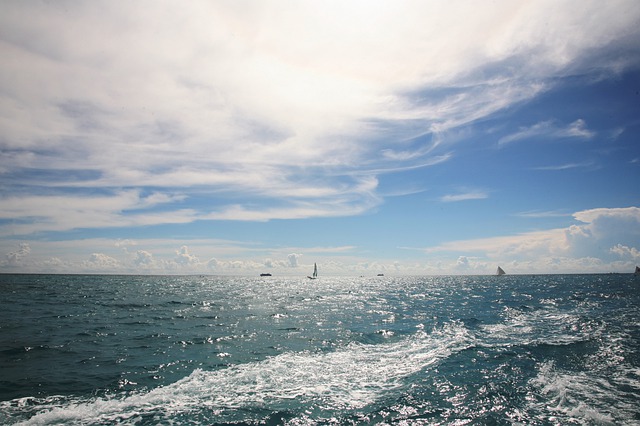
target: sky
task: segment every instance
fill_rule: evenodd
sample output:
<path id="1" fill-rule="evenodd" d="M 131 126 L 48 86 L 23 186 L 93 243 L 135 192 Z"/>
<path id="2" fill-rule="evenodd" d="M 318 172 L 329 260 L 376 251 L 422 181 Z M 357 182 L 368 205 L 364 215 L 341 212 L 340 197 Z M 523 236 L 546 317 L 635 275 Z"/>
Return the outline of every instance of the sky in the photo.
<path id="1" fill-rule="evenodd" d="M 364 1 L 223 0 L 215 1 L 5 1 L 0 9 L 0 272 L 255 275 L 262 273 L 302 277 L 311 273 L 316 262 L 321 275 L 373 275 L 494 274 L 498 264 L 510 274 L 631 272 L 640 261 L 640 6 L 637 1 Z"/>

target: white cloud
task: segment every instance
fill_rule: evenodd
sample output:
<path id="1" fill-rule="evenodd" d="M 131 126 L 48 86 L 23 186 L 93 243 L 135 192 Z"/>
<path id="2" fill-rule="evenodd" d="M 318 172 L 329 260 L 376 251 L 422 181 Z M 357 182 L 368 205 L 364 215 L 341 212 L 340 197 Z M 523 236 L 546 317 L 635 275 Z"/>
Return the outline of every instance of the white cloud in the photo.
<path id="1" fill-rule="evenodd" d="M 27 234 L 42 231 L 62 231 L 80 228 L 93 228 L 116 227 L 159 224 L 168 223 L 185 223 L 193 221 L 197 217 L 195 212 L 190 209 L 185 209 L 162 212 L 143 211 L 152 204 L 156 206 L 161 197 L 154 194 L 152 203 L 148 198 L 143 196 L 136 190 L 129 190 L 107 195 L 46 195 L 8 196 L 0 198 L 0 219 L 11 219 L 20 218 L 19 222 L 0 225 L 0 235 L 16 235 Z"/>
<path id="2" fill-rule="evenodd" d="M 640 223 L 640 207 L 627 207 L 625 208 L 598 208 L 581 211 L 574 213 L 574 217 L 579 221 L 590 224 L 602 224 L 603 221 L 614 221 L 609 223 L 609 225 L 616 223 L 620 226 L 630 226 L 630 229 L 622 229 L 616 228 L 616 232 L 630 232 L 632 234 L 636 234 L 640 233 L 640 229 L 638 226 Z"/>
<path id="3" fill-rule="evenodd" d="M 207 266 L 210 270 L 214 271 L 218 268 L 219 262 L 216 258 L 212 258 L 207 262 Z"/>
<path id="4" fill-rule="evenodd" d="M 114 245 L 117 247 L 121 248 L 125 253 L 128 252 L 130 246 L 131 247 L 136 246 L 137 243 L 133 240 L 129 239 L 120 239 L 116 241 Z"/>
<path id="5" fill-rule="evenodd" d="M 459 256 L 455 262 L 452 269 L 453 273 L 464 274 L 485 274 L 487 270 L 493 267 L 493 266 L 487 264 L 486 260 L 483 260 L 477 257 Z M 446 267 L 451 268 L 451 266 L 449 265 Z"/>
<path id="6" fill-rule="evenodd" d="M 184 273 L 203 274 L 207 273 L 256 275 L 267 267 L 276 275 L 294 275 L 311 271 L 313 263 L 317 261 L 324 275 L 368 275 L 382 272 L 392 274 L 493 274 L 497 265 L 501 265 L 509 273 L 552 273 L 632 271 L 639 258 L 637 244 L 640 239 L 639 208 L 618 209 L 593 209 L 574 213 L 576 223 L 560 228 L 499 237 L 448 242 L 434 247 L 418 249 L 427 254 L 421 259 L 404 255 L 399 258 L 371 258 L 366 251 L 361 253 L 353 246 L 290 248 L 269 248 L 252 244 L 220 240 L 170 240 L 152 239 L 136 240 L 136 246 L 145 248 L 134 252 L 123 252 L 113 239 L 98 239 L 55 241 L 31 241 L 28 248 L 10 240 L 0 240 L 0 248 L 19 262 L 10 266 L 7 256 L 1 266 L 8 271 L 37 272 L 150 273 L 161 274 Z M 302 258 L 307 258 L 309 263 L 301 263 Z"/>
<path id="7" fill-rule="evenodd" d="M 42 188 L 81 187 L 101 189 L 112 195 L 88 197 L 98 203 L 76 206 L 81 197 L 52 195 L 10 196 L 3 200 L 2 218 L 31 218 L 5 234 L 88 227 L 125 226 L 154 223 L 183 223 L 204 217 L 249 220 L 350 214 L 360 214 L 381 204 L 380 196 L 357 176 L 434 165 L 452 157 L 445 143 L 409 145 L 422 135 L 437 136 L 542 93 L 556 77 L 597 65 L 619 71 L 621 62 L 588 60 L 606 46 L 623 48 L 637 37 L 640 12 L 633 2 L 497 2 L 476 7 L 474 2 L 407 2 L 336 1 L 285 3 L 273 1 L 245 2 L 131 3 L 124 6 L 106 1 L 77 4 L 15 2 L 4 5 L 0 23 L 0 55 L 4 58 L 0 74 L 0 126 L 2 130 L 0 172 L 8 175 L 22 169 L 37 171 L 22 179 Z M 581 119 L 562 128 L 524 129 L 522 134 L 549 131 L 559 136 L 587 138 L 593 134 Z M 214 194 L 225 201 L 198 212 L 176 206 L 196 193 Z M 268 208 L 255 210 L 242 202 L 224 199 L 229 194 L 262 199 Z M 158 214 L 138 216 L 123 213 L 123 209 L 142 209 L 160 205 L 175 207 Z M 167 187 L 176 190 L 146 196 L 113 188 Z M 294 201 L 301 199 L 323 207 L 314 211 Z M 52 205 L 52 212 L 43 212 L 44 205 Z"/>
<path id="8" fill-rule="evenodd" d="M 557 165 L 549 166 L 542 166 L 534 168 L 536 170 L 545 170 L 556 171 L 572 169 L 577 168 L 582 168 L 591 167 L 595 164 L 591 162 L 586 162 L 584 163 L 569 163 Z"/>
<path id="9" fill-rule="evenodd" d="M 279 205 L 247 208 L 242 205 L 229 205 L 222 209 L 202 216 L 203 219 L 222 220 L 255 221 L 265 221 L 273 219 L 297 219 L 313 217 L 328 217 L 358 215 L 380 204 L 383 200 L 375 192 L 378 183 L 377 179 L 370 177 L 362 177 L 356 186 L 347 186 L 337 183 L 335 188 L 327 189 L 323 191 L 319 188 L 319 193 L 315 195 L 315 200 L 311 201 L 314 197 L 310 192 L 306 196 L 299 194 L 287 194 L 290 200 Z"/>
<path id="10" fill-rule="evenodd" d="M 61 259 L 57 257 L 52 257 L 43 261 L 43 269 L 39 270 L 39 272 L 45 271 L 48 273 L 67 273 L 71 271 L 77 272 L 76 265 L 72 265 L 68 262 Z"/>
<path id="11" fill-rule="evenodd" d="M 149 267 L 153 266 L 155 262 L 153 258 L 153 256 L 150 252 L 143 250 L 138 250 L 135 255 L 134 262 L 136 266 L 141 267 Z"/>
<path id="12" fill-rule="evenodd" d="M 537 123 L 529 127 L 523 127 L 517 132 L 503 137 L 499 139 L 498 144 L 502 145 L 517 141 L 533 138 L 558 139 L 559 138 L 574 138 L 589 139 L 595 136 L 595 132 L 587 129 L 586 122 L 582 119 L 578 119 L 564 127 L 558 126 L 554 121 L 545 121 Z"/>
<path id="13" fill-rule="evenodd" d="M 527 139 L 541 135 L 546 135 L 552 133 L 552 123 L 548 121 L 537 123 L 529 127 L 525 127 L 521 128 L 518 132 L 502 137 L 498 142 L 500 145 L 510 143 L 516 141 Z"/>
<path id="14" fill-rule="evenodd" d="M 121 267 L 121 263 L 116 259 L 103 253 L 92 253 L 89 258 L 83 264 L 84 270 L 90 272 L 98 271 L 99 272 L 118 272 Z"/>
<path id="15" fill-rule="evenodd" d="M 380 185 L 382 175 L 435 166 L 454 159 L 454 146 L 474 122 L 538 96 L 567 75 L 602 75 L 621 72 L 638 60 L 625 53 L 638 47 L 640 12 L 634 1 L 526 2 L 498 1 L 478 7 L 476 2 L 364 1 L 280 2 L 276 1 L 164 3 L 140 2 L 123 5 L 101 0 L 84 4 L 15 2 L 4 4 L 0 16 L 0 130 L 0 173 L 6 186 L 0 201 L 0 246 L 6 254 L 3 263 L 43 270 L 79 267 L 151 272 L 249 271 L 266 266 L 265 257 L 275 269 L 305 266 L 286 256 L 294 252 L 332 259 L 328 270 L 347 271 L 398 265 L 355 258 L 353 246 L 268 249 L 257 243 L 214 240 L 141 240 L 134 241 L 91 238 L 53 242 L 31 240 L 30 253 L 20 249 L 18 238 L 29 234 L 87 228 L 101 230 L 211 220 L 259 221 L 359 215 L 380 207 L 386 194 L 409 194 L 434 185 L 430 182 Z M 577 212 L 573 226 L 512 236 L 446 243 L 428 250 L 472 250 L 491 257 L 535 255 L 553 265 L 588 265 L 595 268 L 637 246 L 637 225 L 631 214 L 606 210 Z M 563 122 L 543 119 L 499 140 L 502 145 L 533 137 L 587 139 L 596 136 L 582 117 Z M 452 271 L 460 255 L 481 268 L 484 258 L 456 252 L 450 261 L 431 265 L 402 264 L 406 271 Z M 446 202 L 488 198 L 487 191 L 461 189 L 440 199 Z M 556 170 L 593 165 L 578 162 L 545 167 Z M 358 266 L 351 269 L 340 262 L 349 256 Z"/>
<path id="16" fill-rule="evenodd" d="M 9 266 L 15 266 L 20 265 L 25 258 L 31 253 L 31 249 L 29 243 L 20 243 L 20 244 L 17 250 L 10 252 L 6 254 L 6 261 Z"/>
<path id="17" fill-rule="evenodd" d="M 488 198 L 488 194 L 483 191 L 473 191 L 469 192 L 466 192 L 458 194 L 453 194 L 445 195 L 440 198 L 440 201 L 445 202 L 455 202 L 471 200 L 485 199 Z"/>
<path id="18" fill-rule="evenodd" d="M 292 268 L 297 268 L 299 265 L 299 260 L 302 255 L 301 254 L 293 253 L 292 253 L 287 256 L 287 257 L 289 265 Z"/>
<path id="19" fill-rule="evenodd" d="M 617 244 L 617 245 L 611 248 L 609 252 L 614 253 L 624 258 L 630 258 L 633 260 L 640 260 L 640 250 L 634 247 L 628 247 L 621 244 Z"/>
<path id="20" fill-rule="evenodd" d="M 194 255 L 189 252 L 189 249 L 185 244 L 176 251 L 175 262 L 179 265 L 184 266 L 195 265 L 199 263 L 198 257 Z"/>
<path id="21" fill-rule="evenodd" d="M 625 132 L 626 128 L 622 127 L 618 127 L 610 131 L 610 137 L 612 140 L 616 140 Z"/>
<path id="22" fill-rule="evenodd" d="M 591 131 L 586 128 L 586 123 L 583 119 L 579 119 L 571 123 L 566 129 L 560 129 L 555 136 L 562 137 L 573 137 L 589 139 L 595 136 L 595 132 Z"/>
<path id="23" fill-rule="evenodd" d="M 142 248 L 135 251 L 122 251 L 121 243 L 127 239 L 94 239 L 72 240 L 34 240 L 28 243 L 29 249 L 27 254 L 26 244 L 15 240 L 0 239 L 0 252 L 7 253 L 0 263 L 0 268 L 7 271 L 13 271 L 43 273 L 76 273 L 80 272 L 101 273 L 166 274 L 183 273 L 204 274 L 213 272 L 218 274 L 247 274 L 252 275 L 264 271 L 264 267 L 270 267 L 277 275 L 295 275 L 298 267 L 312 268 L 312 264 L 301 264 L 302 252 L 312 253 L 314 258 L 325 259 L 334 257 L 345 261 L 335 272 L 349 273 L 352 269 L 349 264 L 354 258 L 348 254 L 355 248 L 350 246 L 302 248 L 270 248 L 257 243 L 211 239 L 191 239 L 186 240 L 164 239 L 137 239 L 134 246 Z M 9 257 L 20 261 L 9 264 Z"/>
<path id="24" fill-rule="evenodd" d="M 468 268 L 469 264 L 469 259 L 465 256 L 459 256 L 457 261 L 456 263 L 460 268 L 464 269 Z"/>
<path id="25" fill-rule="evenodd" d="M 572 216 L 571 214 L 565 213 L 561 211 L 528 211 L 526 212 L 521 212 L 516 214 L 516 216 L 527 218 L 540 218 L 561 217 Z"/>
<path id="26" fill-rule="evenodd" d="M 424 250 L 428 253 L 433 253 L 443 251 L 452 252 L 475 253 L 482 253 L 493 258 L 509 255 L 519 256 L 523 255 L 534 256 L 544 253 L 563 253 L 567 250 L 567 246 L 564 229 L 556 229 L 548 231 L 540 231 L 525 233 L 514 236 L 493 237 L 468 240 L 453 241 L 445 243 L 435 247 L 431 247 Z"/>
<path id="27" fill-rule="evenodd" d="M 631 264 L 614 265 L 611 255 L 624 255 L 633 257 L 635 252 L 631 249 L 640 239 L 640 208 L 636 207 L 626 208 L 602 208 L 580 211 L 572 214 L 578 223 L 562 228 L 524 233 L 517 235 L 448 242 L 425 250 L 430 255 L 441 252 L 473 254 L 495 262 L 519 262 L 520 272 L 545 272 L 544 267 L 552 268 L 548 271 L 585 272 L 578 267 L 588 268 L 587 272 L 602 272 L 607 265 L 613 265 L 617 268 L 630 268 Z"/>

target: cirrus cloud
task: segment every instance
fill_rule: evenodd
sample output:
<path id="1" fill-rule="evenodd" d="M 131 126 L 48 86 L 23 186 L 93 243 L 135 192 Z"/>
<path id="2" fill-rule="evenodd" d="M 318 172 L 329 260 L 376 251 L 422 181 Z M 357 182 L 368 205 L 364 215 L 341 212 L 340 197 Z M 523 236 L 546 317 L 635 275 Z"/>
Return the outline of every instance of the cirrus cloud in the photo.
<path id="1" fill-rule="evenodd" d="M 586 122 L 582 119 L 578 119 L 567 126 L 562 127 L 551 121 L 546 121 L 535 124 L 529 127 L 521 128 L 518 132 L 502 137 L 498 142 L 499 145 L 507 144 L 513 142 L 526 139 L 543 137 L 547 139 L 570 138 L 578 138 L 589 139 L 595 137 L 595 132 L 587 129 Z"/>
<path id="2" fill-rule="evenodd" d="M 27 234 L 44 230 L 58 231 L 78 227 L 129 226 L 144 222 L 102 202 L 137 196 L 126 188 L 165 188 L 153 196 L 139 197 L 125 208 L 164 205 L 174 206 L 146 219 L 156 223 L 180 223 L 204 218 L 254 220 L 317 216 L 358 215 L 382 203 L 375 187 L 362 191 L 382 173 L 431 166 L 453 158 L 444 134 L 539 95 L 552 86 L 554 80 L 584 67 L 619 70 L 626 64 L 592 60 L 605 48 L 632 49 L 640 11 L 629 2 L 535 2 L 529 3 L 497 2 L 472 10 L 473 2 L 328 2 L 205 2 L 151 4 L 143 1 L 125 6 L 103 1 L 72 5 L 56 3 L 8 3 L 0 17 L 0 53 L 4 59 L 0 75 L 0 172 L 19 185 L 38 186 L 41 193 L 24 196 L 10 189 L 3 206 L 15 201 L 24 207 L 3 210 L 3 218 L 31 218 L 10 232 Z M 500 140 L 504 144 L 536 134 L 584 138 L 594 136 L 583 119 L 562 127 L 545 121 Z M 86 188 L 111 195 L 94 198 L 93 208 L 64 210 L 55 204 L 75 204 L 68 188 Z M 209 194 L 217 202 L 198 212 L 177 206 L 201 193 Z M 259 198 L 268 208 L 252 211 L 250 202 L 235 198 Z M 296 201 L 302 197 L 322 210 L 304 209 Z M 50 203 L 57 214 L 41 214 L 41 206 Z"/>

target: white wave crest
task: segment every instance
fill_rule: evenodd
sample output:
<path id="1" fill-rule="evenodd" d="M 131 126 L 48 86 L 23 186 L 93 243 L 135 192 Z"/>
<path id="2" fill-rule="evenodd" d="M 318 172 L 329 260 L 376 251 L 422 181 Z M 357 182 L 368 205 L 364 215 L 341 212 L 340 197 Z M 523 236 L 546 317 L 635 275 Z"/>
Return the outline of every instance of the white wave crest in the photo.
<path id="1" fill-rule="evenodd" d="M 503 323 L 483 325 L 481 329 L 487 333 L 487 342 L 492 345 L 510 345 L 519 344 L 523 345 L 536 344 L 563 345 L 584 341 L 595 338 L 601 334 L 603 325 L 593 320 L 584 319 L 578 312 L 564 312 L 553 306 L 548 306 L 543 308 L 530 311 L 507 308 L 504 314 L 505 319 Z"/>
<path id="2" fill-rule="evenodd" d="M 90 424 L 115 421 L 121 423 L 134 422 L 142 416 L 152 416 L 158 413 L 163 417 L 205 410 L 212 416 L 226 417 L 236 410 L 293 410 L 305 406 L 303 415 L 319 412 L 359 409 L 375 402 L 386 394 L 408 386 L 407 378 L 474 344 L 474 339 L 461 323 L 455 322 L 429 333 L 423 331 L 394 342 L 374 345 L 352 343 L 333 352 L 324 353 L 316 352 L 286 353 L 258 362 L 239 365 L 216 371 L 195 370 L 188 376 L 173 384 L 143 393 L 111 398 L 102 398 L 51 406 L 40 406 L 38 413 L 22 424 L 31 425 L 70 423 Z"/>
<path id="3" fill-rule="evenodd" d="M 531 411 L 539 418 L 543 418 L 557 424 L 610 425 L 629 425 L 636 424 L 637 402 L 637 393 L 627 392 L 621 384 L 631 381 L 637 390 L 640 383 L 640 377 L 636 376 L 632 378 L 634 371 L 628 371 L 620 377 L 616 374 L 608 376 L 599 376 L 582 372 L 570 372 L 557 369 L 553 362 L 546 362 L 541 365 L 538 375 L 531 381 L 532 391 L 529 397 Z"/>

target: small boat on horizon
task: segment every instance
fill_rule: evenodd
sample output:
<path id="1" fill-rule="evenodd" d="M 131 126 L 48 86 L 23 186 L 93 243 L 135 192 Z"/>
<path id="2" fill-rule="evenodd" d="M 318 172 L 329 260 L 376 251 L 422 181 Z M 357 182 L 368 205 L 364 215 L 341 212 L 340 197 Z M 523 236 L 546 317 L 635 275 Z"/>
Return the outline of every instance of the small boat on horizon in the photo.
<path id="1" fill-rule="evenodd" d="M 506 273 L 499 265 L 496 272 L 497 277 L 498 276 L 501 276 L 506 274 Z"/>
<path id="2" fill-rule="evenodd" d="M 638 266 L 636 266 L 634 274 L 636 276 L 640 276 L 640 267 Z"/>
<path id="3" fill-rule="evenodd" d="M 260 276 L 263 277 L 269 277 L 273 275 L 270 273 L 261 273 Z"/>
<path id="4" fill-rule="evenodd" d="M 315 262 L 314 265 L 314 270 L 312 276 L 307 276 L 307 278 L 312 279 L 317 279 L 318 272 L 317 268 L 317 264 Z"/>

